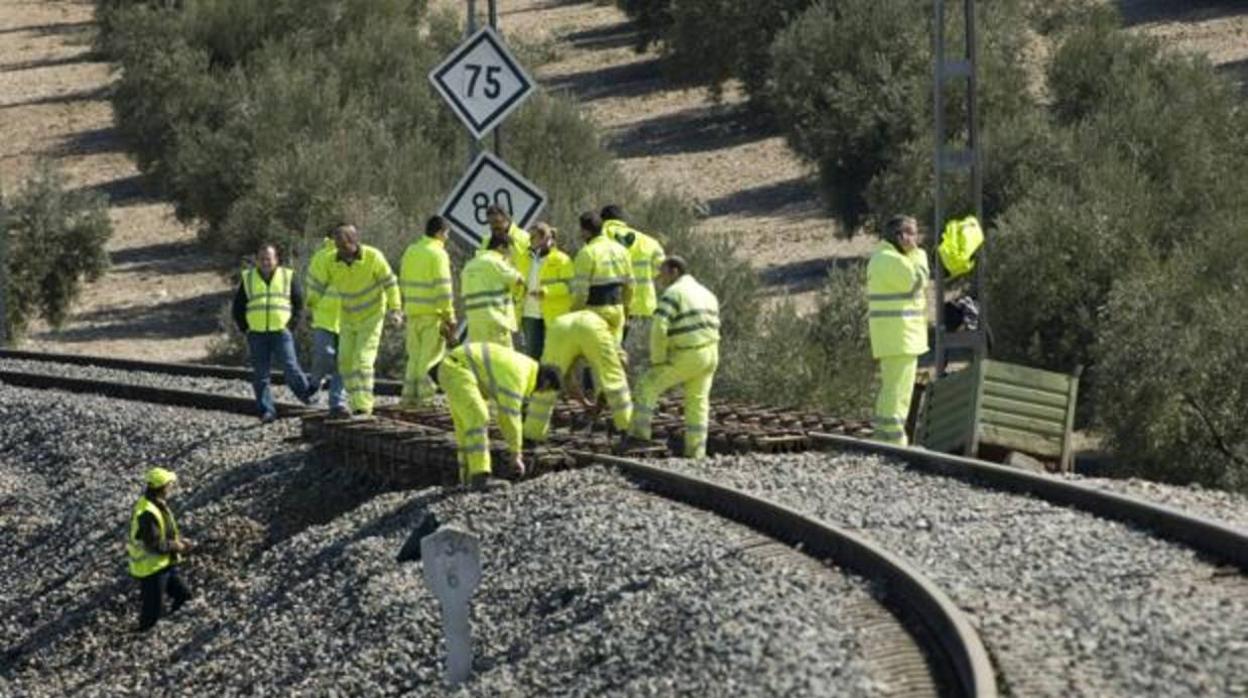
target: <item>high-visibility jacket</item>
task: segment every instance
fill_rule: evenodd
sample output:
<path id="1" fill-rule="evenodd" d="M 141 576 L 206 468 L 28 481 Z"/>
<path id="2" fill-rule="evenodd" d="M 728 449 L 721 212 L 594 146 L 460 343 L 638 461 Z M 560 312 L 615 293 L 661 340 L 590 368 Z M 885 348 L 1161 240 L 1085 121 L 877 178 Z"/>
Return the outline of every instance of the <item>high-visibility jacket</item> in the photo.
<path id="1" fill-rule="evenodd" d="M 479 252 L 464 267 L 461 273 L 461 290 L 469 332 L 474 337 L 489 336 L 490 330 L 484 330 L 485 334 L 474 333 L 474 328 L 501 328 L 513 332 L 518 329 L 514 307 L 514 296 L 518 285 L 523 287 L 524 281 L 519 272 L 497 251 L 487 250 Z"/>
<path id="2" fill-rule="evenodd" d="M 603 223 L 603 233 L 615 240 L 629 251 L 633 283 L 632 300 L 627 310 L 630 317 L 651 317 L 657 308 L 657 296 L 654 282 L 660 266 L 666 257 L 663 247 L 654 237 L 630 227 L 625 223 L 617 219 L 609 219 Z"/>
<path id="3" fill-rule="evenodd" d="M 606 320 L 592 310 L 580 310 L 563 315 L 547 325 L 541 364 L 554 366 L 565 379 L 569 378 L 575 362 L 582 357 L 593 370 L 595 387 L 606 396 L 616 427 L 622 431 L 628 429 L 632 414 L 632 405 L 627 376 L 621 360 L 621 352 L 613 332 Z M 535 392 L 530 401 L 524 424 L 525 437 L 535 441 L 542 441 L 547 438 L 551 416 L 558 396 L 554 391 Z"/>
<path id="4" fill-rule="evenodd" d="M 246 317 L 248 329 L 252 332 L 278 332 L 284 330 L 290 322 L 292 309 L 291 298 L 293 271 L 286 267 L 277 267 L 267 282 L 256 267 L 243 272 L 242 284 L 247 298 Z"/>
<path id="5" fill-rule="evenodd" d="M 531 238 L 528 232 L 514 223 L 509 226 L 508 235 L 511 241 L 510 249 L 505 256 L 512 265 L 518 268 L 522 258 L 528 255 L 531 247 Z M 478 252 L 487 250 L 490 234 L 487 230 L 487 235 L 481 239 Z"/>
<path id="6" fill-rule="evenodd" d="M 174 563 L 175 553 L 160 553 L 150 550 L 139 538 L 139 520 L 142 514 L 149 513 L 155 517 L 162 542 L 179 537 L 177 525 L 171 511 L 167 521 L 160 507 L 145 496 L 141 496 L 132 510 L 127 543 L 127 552 L 129 560 L 129 572 L 133 577 L 140 578 L 146 577 L 161 571 Z"/>
<path id="7" fill-rule="evenodd" d="M 367 245 L 360 245 L 360 251 L 357 257 L 349 263 L 342 261 L 335 255 L 328 268 L 327 280 L 322 289 L 309 289 L 309 305 L 318 305 L 322 297 L 333 297 L 340 301 L 340 324 L 358 326 L 372 322 L 383 313 L 401 308 L 398 280 L 384 256 L 378 249 Z"/>
<path id="8" fill-rule="evenodd" d="M 720 337 L 719 303 L 714 294 L 686 272 L 667 288 L 660 297 L 651 327 L 650 354 L 652 364 L 666 364 L 670 352 L 695 349 L 718 344 Z"/>
<path id="9" fill-rule="evenodd" d="M 522 448 L 523 407 L 526 400 L 535 390 L 539 364 L 521 352 L 500 345 L 486 342 L 468 342 L 448 352 L 446 360 L 469 365 L 482 396 L 496 405 L 499 428 L 509 451 L 513 453 L 520 453 Z"/>
<path id="10" fill-rule="evenodd" d="M 332 237 L 326 237 L 321 247 L 313 254 L 307 270 L 305 288 L 309 291 L 308 304 L 312 317 L 312 327 L 326 330 L 338 334 L 340 326 L 340 302 L 337 297 L 326 294 L 329 274 L 329 267 L 337 256 L 337 247 Z M 313 306 L 311 293 L 314 291 L 318 293 L 317 302 Z"/>
<path id="11" fill-rule="evenodd" d="M 453 322 L 455 317 L 453 305 L 451 268 L 450 259 L 442 239 L 426 236 L 406 248 L 400 267 L 400 285 L 405 315 L 409 317 L 438 316 Z"/>
<path id="12" fill-rule="evenodd" d="M 548 323 L 571 310 L 573 300 L 572 293 L 572 285 L 575 275 L 573 260 L 564 252 L 556 248 L 552 247 L 542 263 L 538 278 L 541 288 L 545 290 L 545 294 L 542 298 L 541 307 L 543 319 Z M 520 258 L 517 270 L 527 284 L 533 259 L 532 251 Z M 517 301 L 517 314 L 523 314 L 523 294 Z"/>
<path id="13" fill-rule="evenodd" d="M 591 239 L 578 251 L 574 261 L 575 275 L 573 286 L 574 299 L 573 308 L 577 309 L 589 306 L 620 305 L 627 306 L 631 298 L 632 280 L 632 270 L 628 250 L 603 233 Z M 619 287 L 614 293 L 617 298 L 604 301 L 601 295 L 613 287 Z"/>
<path id="14" fill-rule="evenodd" d="M 869 331 L 873 357 L 904 355 L 920 355 L 928 351 L 926 309 L 926 286 L 929 276 L 929 269 L 926 253 L 919 247 L 904 255 L 891 243 L 882 240 L 873 252 L 867 265 L 867 287 L 869 311 Z"/>
<path id="15" fill-rule="evenodd" d="M 950 220 L 944 228 L 938 251 L 943 265 L 951 281 L 971 272 L 975 266 L 974 256 L 983 245 L 984 235 L 979 222 L 975 216 L 969 216 L 965 218 Z"/>

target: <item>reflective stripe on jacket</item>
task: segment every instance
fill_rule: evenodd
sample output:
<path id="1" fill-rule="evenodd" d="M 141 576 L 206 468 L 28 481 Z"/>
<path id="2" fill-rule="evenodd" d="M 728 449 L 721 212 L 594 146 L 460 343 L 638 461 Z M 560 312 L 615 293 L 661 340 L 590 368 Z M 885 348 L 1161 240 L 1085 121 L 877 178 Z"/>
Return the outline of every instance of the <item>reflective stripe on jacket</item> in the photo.
<path id="1" fill-rule="evenodd" d="M 592 289 L 598 288 L 617 287 L 624 289 L 631 289 L 633 284 L 631 264 L 628 251 L 621 245 L 603 233 L 589 240 L 578 252 L 574 260 L 575 276 L 573 284 L 574 308 L 585 307 L 589 302 Z M 628 293 L 624 293 L 621 301 L 628 301 Z"/>
<path id="2" fill-rule="evenodd" d="M 454 321 L 451 268 L 450 260 L 442 240 L 427 236 L 408 246 L 402 258 L 399 280 L 405 314 L 410 317 L 429 316 L 434 315 Z"/>
<path id="3" fill-rule="evenodd" d="M 340 327 L 340 300 L 335 296 L 327 295 L 329 274 L 329 268 L 337 256 L 337 249 L 332 237 L 327 237 L 319 249 L 312 255 L 307 272 L 305 284 L 308 294 L 308 305 L 311 311 L 313 328 L 323 329 L 338 334 Z M 313 293 L 317 294 L 317 302 L 313 304 Z"/>
<path id="4" fill-rule="evenodd" d="M 545 259 L 539 272 L 539 282 L 545 293 L 541 302 L 542 315 L 545 322 L 550 323 L 560 316 L 570 311 L 572 306 L 572 285 L 575 275 L 573 260 L 563 251 L 552 247 Z M 531 251 L 521 258 L 517 269 L 521 277 L 527 281 L 533 258 Z M 523 309 L 521 297 L 518 301 L 517 312 Z"/>
<path id="5" fill-rule="evenodd" d="M 869 312 L 869 330 L 873 356 L 920 355 L 928 351 L 926 309 L 926 286 L 929 276 L 929 268 L 925 252 L 920 247 L 904 255 L 891 243 L 882 240 L 873 253 L 867 265 L 867 288 Z"/>
<path id="6" fill-rule="evenodd" d="M 719 303 L 714 294 L 702 285 L 690 274 L 686 273 L 669 286 L 660 297 L 651 327 L 650 346 L 652 364 L 667 363 L 669 352 L 699 348 L 718 343 L 720 339 Z"/>
<path id="7" fill-rule="evenodd" d="M 249 269 L 243 273 L 243 286 L 247 297 L 246 318 L 248 329 L 252 332 L 277 332 L 285 329 L 290 321 L 292 312 L 291 295 L 293 271 L 286 267 L 277 267 L 269 281 L 265 281 L 257 268 Z"/>
<path id="8" fill-rule="evenodd" d="M 499 427 L 510 453 L 520 453 L 522 446 L 523 409 L 525 401 L 535 390 L 538 370 L 538 363 L 522 353 L 500 345 L 484 342 L 469 342 L 449 352 L 446 360 L 466 365 L 471 369 L 482 395 L 496 404 Z"/>
<path id="9" fill-rule="evenodd" d="M 657 308 L 657 296 L 654 282 L 660 266 L 665 258 L 664 248 L 654 237 L 630 227 L 622 221 L 612 218 L 603 223 L 603 232 L 614 239 L 628 250 L 632 272 L 633 286 L 632 300 L 628 308 L 628 316 L 633 317 L 651 317 Z"/>
<path id="10" fill-rule="evenodd" d="M 490 250 L 477 253 L 464 267 L 461 273 L 461 289 L 464 311 L 467 322 L 471 325 L 479 327 L 502 328 L 514 332 L 517 328 L 514 299 L 518 284 L 522 289 L 524 281 L 520 274 L 499 252 Z"/>
<path id="11" fill-rule="evenodd" d="M 145 513 L 149 513 L 156 518 L 161 542 L 169 541 L 171 532 L 173 540 L 178 538 L 178 528 L 171 511 L 169 512 L 168 525 L 160 507 L 143 495 L 134 506 L 130 522 L 127 548 L 129 573 L 135 578 L 143 578 L 159 572 L 174 563 L 174 553 L 162 553 L 151 551 L 139 538 L 139 519 Z"/>
<path id="12" fill-rule="evenodd" d="M 340 319 L 342 324 L 360 325 L 371 321 L 385 312 L 402 308 L 398 280 L 384 256 L 377 248 L 361 244 L 358 256 L 349 263 L 340 260 L 336 253 L 329 267 L 327 282 L 322 289 L 309 289 L 309 305 L 318 305 L 322 294 L 327 298 L 336 298 L 341 302 Z"/>

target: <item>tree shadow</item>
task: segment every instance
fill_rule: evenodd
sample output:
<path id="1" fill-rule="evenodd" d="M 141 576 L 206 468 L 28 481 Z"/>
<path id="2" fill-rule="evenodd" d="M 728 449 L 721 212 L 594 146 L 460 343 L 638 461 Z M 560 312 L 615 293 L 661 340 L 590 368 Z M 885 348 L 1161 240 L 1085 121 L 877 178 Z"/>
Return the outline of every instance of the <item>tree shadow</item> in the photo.
<path id="1" fill-rule="evenodd" d="M 46 58 L 0 64 L 0 72 L 14 72 L 86 63 L 100 62 L 102 58 L 93 51 L 90 50 L 73 55 L 54 58 Z"/>
<path id="2" fill-rule="evenodd" d="M 80 21 L 78 22 L 67 22 L 19 26 L 0 29 L 0 34 L 29 33 L 45 36 L 76 33 L 90 29 L 95 25 L 94 21 Z"/>
<path id="3" fill-rule="evenodd" d="M 1243 96 L 1248 99 L 1248 57 L 1242 60 L 1226 63 L 1218 66 L 1217 70 L 1233 82 L 1238 85 Z"/>
<path id="4" fill-rule="evenodd" d="M 61 157 L 73 155 L 91 155 L 120 152 L 124 152 L 124 145 L 114 126 L 83 130 L 66 135 L 50 150 L 50 154 L 55 157 Z"/>
<path id="5" fill-rule="evenodd" d="M 111 261 L 114 267 L 123 268 L 128 272 L 149 272 L 167 274 L 182 274 L 218 271 L 222 267 L 221 259 L 204 249 L 197 240 L 182 240 L 180 241 L 155 243 L 143 246 L 124 249 L 111 253 Z"/>
<path id="6" fill-rule="evenodd" d="M 153 203 L 163 200 L 158 196 L 150 191 L 142 174 L 134 174 L 98 184 L 79 187 L 73 191 L 96 193 L 103 195 L 108 201 L 110 206 L 121 207 L 145 203 Z"/>
<path id="7" fill-rule="evenodd" d="M 732 147 L 765 139 L 777 133 L 773 123 L 765 114 L 744 103 L 733 105 L 709 104 L 639 121 L 617 131 L 608 140 L 608 147 L 622 158 L 704 152 Z"/>
<path id="8" fill-rule="evenodd" d="M 818 201 L 819 197 L 817 187 L 808 177 L 796 177 L 791 179 L 741 190 L 723 196 L 708 200 L 706 204 L 710 216 L 777 214 L 779 210 L 792 205 Z M 811 207 L 812 215 L 821 215 L 822 210 L 818 204 Z"/>
<path id="9" fill-rule="evenodd" d="M 1125 26 L 1129 27 L 1144 24 L 1167 21 L 1188 22 L 1199 22 L 1248 14 L 1248 5 L 1240 0 L 1186 0 L 1186 2 L 1176 2 L 1172 0 L 1119 0 L 1118 5 Z"/>
<path id="10" fill-rule="evenodd" d="M 816 290 L 823 286 L 830 272 L 834 269 L 846 270 L 865 264 L 866 260 L 856 257 L 847 257 L 834 256 L 796 261 L 770 267 L 761 271 L 759 276 L 764 288 L 764 293 L 769 296 L 794 294 Z"/>
<path id="11" fill-rule="evenodd" d="M 627 47 L 635 47 L 639 42 L 640 35 L 633 21 L 626 20 L 616 23 L 563 35 L 562 39 L 570 43 L 574 48 L 588 50 L 603 50 Z"/>
<path id="12" fill-rule="evenodd" d="M 98 101 L 106 99 L 109 93 L 109 86 L 90 88 L 54 95 L 43 96 L 15 102 L 0 103 L 0 110 L 32 106 L 39 106 L 63 104 L 68 104 L 77 102 Z"/>
<path id="13" fill-rule="evenodd" d="M 555 78 L 547 82 L 548 89 L 555 91 L 567 91 L 582 101 L 592 101 L 601 99 L 623 97 L 637 97 L 658 92 L 669 87 L 663 75 L 661 61 L 658 57 L 575 73 Z"/>
<path id="14" fill-rule="evenodd" d="M 230 290 L 160 303 L 154 306 L 128 307 L 109 306 L 86 313 L 74 314 L 73 319 L 78 325 L 71 329 L 44 331 L 33 336 L 37 340 L 76 343 L 107 340 L 142 339 L 177 339 L 215 334 L 218 330 L 220 308 L 234 293 Z"/>

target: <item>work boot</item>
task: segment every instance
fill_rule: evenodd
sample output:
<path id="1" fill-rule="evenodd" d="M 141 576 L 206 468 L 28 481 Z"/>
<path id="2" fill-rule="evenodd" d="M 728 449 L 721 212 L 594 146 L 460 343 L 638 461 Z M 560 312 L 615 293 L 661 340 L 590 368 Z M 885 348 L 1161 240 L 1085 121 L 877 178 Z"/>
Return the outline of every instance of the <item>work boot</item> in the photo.
<path id="1" fill-rule="evenodd" d="M 351 418 L 351 413 L 347 408 L 339 406 L 333 408 L 329 411 L 328 418 L 332 420 L 345 420 Z"/>
<path id="2" fill-rule="evenodd" d="M 277 417 L 275 413 L 271 412 L 267 412 L 261 415 L 260 420 L 262 424 L 270 424 L 274 422 Z"/>

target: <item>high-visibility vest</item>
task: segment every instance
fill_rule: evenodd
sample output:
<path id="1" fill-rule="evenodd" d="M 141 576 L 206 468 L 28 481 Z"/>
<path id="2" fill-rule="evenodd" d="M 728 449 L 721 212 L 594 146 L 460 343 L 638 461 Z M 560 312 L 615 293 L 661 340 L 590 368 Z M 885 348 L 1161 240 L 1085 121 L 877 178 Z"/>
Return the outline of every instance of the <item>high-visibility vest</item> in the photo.
<path id="1" fill-rule="evenodd" d="M 657 296 L 654 282 L 660 266 L 666 257 L 663 247 L 654 237 L 630 227 L 622 221 L 615 219 L 610 219 L 603 222 L 603 232 L 626 248 L 629 252 L 633 283 L 632 299 L 628 311 L 629 317 L 651 317 L 657 308 Z"/>
<path id="2" fill-rule="evenodd" d="M 869 330 L 873 356 L 920 355 L 928 351 L 926 309 L 926 285 L 929 278 L 929 268 L 926 255 L 919 247 L 903 255 L 892 243 L 881 241 L 870 258 L 867 268 L 867 287 L 869 311 Z"/>
<path id="3" fill-rule="evenodd" d="M 139 519 L 142 514 L 149 513 L 155 517 L 158 527 L 160 541 L 166 541 L 171 537 L 176 540 L 179 536 L 178 527 L 170 510 L 167 523 L 161 508 L 145 496 L 141 496 L 133 508 L 127 544 L 127 552 L 129 560 L 129 572 L 133 577 L 142 578 L 159 572 L 173 564 L 175 557 L 175 553 L 157 553 L 149 550 L 139 538 Z"/>
<path id="4" fill-rule="evenodd" d="M 340 300 L 334 295 L 328 294 L 329 268 L 337 256 L 337 247 L 332 237 L 327 237 L 321 246 L 312 256 L 305 279 L 304 287 L 308 292 L 308 303 L 312 319 L 312 327 L 326 330 L 338 334 L 340 327 Z M 314 296 L 317 303 L 311 302 Z"/>
<path id="5" fill-rule="evenodd" d="M 941 260 L 950 280 L 958 278 L 971 272 L 975 266 L 974 256 L 983 244 L 984 236 L 980 223 L 974 215 L 965 218 L 950 220 L 945 227 L 938 250 Z"/>
<path id="6" fill-rule="evenodd" d="M 438 316 L 454 321 L 454 315 L 450 258 L 441 239 L 427 236 L 408 246 L 402 258 L 399 280 L 405 314 L 409 317 Z"/>
<path id="7" fill-rule="evenodd" d="M 309 304 L 318 304 L 322 296 L 336 298 L 341 302 L 340 315 L 340 324 L 360 325 L 373 320 L 385 312 L 402 308 L 398 280 L 384 256 L 377 248 L 361 244 L 359 255 L 348 264 L 335 256 L 330 266 L 325 290 L 309 289 Z"/>
<path id="8" fill-rule="evenodd" d="M 277 267 L 267 282 L 256 267 L 243 272 L 243 286 L 247 298 L 246 319 L 250 332 L 277 332 L 286 329 L 292 314 L 291 295 L 293 271 L 286 267 Z"/>
<path id="9" fill-rule="evenodd" d="M 573 289 L 576 299 L 573 307 L 582 307 L 586 305 L 620 305 L 622 301 L 615 303 L 603 303 L 594 298 L 597 294 L 595 289 L 604 289 L 611 286 L 632 286 L 632 270 L 628 251 L 621 245 L 604 234 L 600 234 L 589 240 L 578 252 L 574 261 L 575 275 Z"/>
<path id="10" fill-rule="evenodd" d="M 493 328 L 503 328 L 512 332 L 517 330 L 513 293 L 517 284 L 523 285 L 523 280 L 518 271 L 496 250 L 481 251 L 466 264 L 461 272 L 461 290 L 465 315 L 470 327 Z"/>
<path id="11" fill-rule="evenodd" d="M 531 238 L 528 232 L 514 223 L 509 226 L 508 235 L 511 242 L 510 248 L 505 257 L 514 267 L 518 268 L 522 258 L 528 255 L 531 247 Z M 478 246 L 478 252 L 486 251 L 491 234 L 488 230 Z"/>
<path id="12" fill-rule="evenodd" d="M 702 285 L 690 274 L 684 274 L 669 286 L 660 297 L 651 328 L 651 361 L 655 364 L 664 363 L 669 352 L 699 348 L 718 343 L 720 339 L 719 303 L 714 294 Z"/>
<path id="13" fill-rule="evenodd" d="M 553 246 L 544 259 L 538 278 L 541 288 L 545 290 L 541 305 L 542 315 L 545 322 L 549 323 L 571 310 L 573 300 L 572 289 L 575 273 L 573 261 L 567 254 Z M 520 275 L 527 283 L 534 258 L 531 251 L 520 259 L 520 263 L 517 268 Z M 523 310 L 523 297 L 517 300 L 517 313 Z"/>

